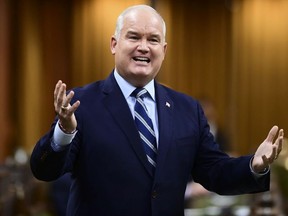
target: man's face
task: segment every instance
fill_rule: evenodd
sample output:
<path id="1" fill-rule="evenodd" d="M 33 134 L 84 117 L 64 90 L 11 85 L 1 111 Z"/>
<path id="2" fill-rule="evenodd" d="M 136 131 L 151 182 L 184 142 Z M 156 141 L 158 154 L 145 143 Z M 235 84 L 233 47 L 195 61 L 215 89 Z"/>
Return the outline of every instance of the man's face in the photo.
<path id="1" fill-rule="evenodd" d="M 111 51 L 114 56 L 115 54 L 115 65 L 117 70 L 121 76 L 133 85 L 140 87 L 145 85 L 156 76 L 162 64 L 166 50 L 166 42 L 164 41 L 163 28 L 163 24 L 159 17 L 152 12 L 147 10 L 138 10 L 129 13 L 125 16 L 119 38 L 112 37 L 111 42 Z"/>

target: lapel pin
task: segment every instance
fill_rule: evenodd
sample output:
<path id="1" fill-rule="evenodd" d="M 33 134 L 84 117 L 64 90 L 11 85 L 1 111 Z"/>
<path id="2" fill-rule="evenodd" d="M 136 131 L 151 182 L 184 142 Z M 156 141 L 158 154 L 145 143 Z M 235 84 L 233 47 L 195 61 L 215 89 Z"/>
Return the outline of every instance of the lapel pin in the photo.
<path id="1" fill-rule="evenodd" d="M 170 108 L 170 106 L 171 106 L 169 102 L 165 102 L 167 103 L 165 105 Z"/>

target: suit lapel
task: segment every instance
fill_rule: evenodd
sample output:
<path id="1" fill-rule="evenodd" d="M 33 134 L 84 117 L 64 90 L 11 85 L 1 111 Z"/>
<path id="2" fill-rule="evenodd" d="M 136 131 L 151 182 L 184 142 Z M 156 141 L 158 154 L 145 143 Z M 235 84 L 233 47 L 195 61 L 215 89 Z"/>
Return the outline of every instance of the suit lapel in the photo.
<path id="1" fill-rule="evenodd" d="M 110 112 L 118 126 L 119 126 L 125 135 L 135 152 L 147 171 L 152 176 L 149 170 L 149 163 L 147 159 L 146 154 L 140 140 L 139 134 L 134 122 L 131 112 L 127 103 L 114 77 L 113 73 L 112 73 L 105 82 L 103 89 L 103 92 L 105 96 L 103 102 L 109 112 Z"/>
<path id="2" fill-rule="evenodd" d="M 172 116 L 174 104 L 167 94 L 166 90 L 160 85 L 156 83 L 155 87 L 157 106 L 158 115 L 159 131 L 159 140 L 157 162 L 155 177 L 156 178 L 161 175 L 161 170 L 165 169 L 165 159 L 170 148 L 172 137 Z"/>

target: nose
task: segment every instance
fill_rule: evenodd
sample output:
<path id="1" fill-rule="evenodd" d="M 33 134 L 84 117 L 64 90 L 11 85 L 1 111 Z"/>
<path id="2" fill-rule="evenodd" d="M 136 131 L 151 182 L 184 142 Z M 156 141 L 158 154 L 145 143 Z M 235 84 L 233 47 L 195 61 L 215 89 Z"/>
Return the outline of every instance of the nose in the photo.
<path id="1" fill-rule="evenodd" d="M 149 50 L 148 44 L 146 39 L 142 39 L 144 40 L 141 40 L 137 48 L 137 50 L 144 52 L 148 52 Z"/>

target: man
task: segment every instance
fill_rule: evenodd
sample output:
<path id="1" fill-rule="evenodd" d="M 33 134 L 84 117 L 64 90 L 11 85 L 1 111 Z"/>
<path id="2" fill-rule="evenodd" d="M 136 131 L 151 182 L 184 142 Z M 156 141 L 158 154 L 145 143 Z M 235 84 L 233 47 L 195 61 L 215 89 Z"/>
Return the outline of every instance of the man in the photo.
<path id="1" fill-rule="evenodd" d="M 265 191 L 269 189 L 269 166 L 277 157 L 281 150 L 284 131 L 276 126 L 272 127 L 267 137 L 259 147 L 254 155 L 237 158 L 232 158 L 220 151 L 211 134 L 205 117 L 199 103 L 190 97 L 172 90 L 157 83 L 154 79 L 158 72 L 164 59 L 167 45 L 165 41 L 165 23 L 159 14 L 149 6 L 139 5 L 128 8 L 120 15 L 117 21 L 115 34 L 111 39 L 111 51 L 115 58 L 115 68 L 106 80 L 89 84 L 81 88 L 75 88 L 66 95 L 66 85 L 61 80 L 56 84 L 54 95 L 54 105 L 57 116 L 49 132 L 38 141 L 31 156 L 31 168 L 36 178 L 46 181 L 55 180 L 68 171 L 72 173 L 72 182 L 67 210 L 67 215 L 131 216 L 178 216 L 183 215 L 183 199 L 188 178 L 192 174 L 194 180 L 200 183 L 207 189 L 222 194 L 238 194 Z M 148 96 L 142 97 L 147 89 Z M 146 90 L 138 89 L 143 86 Z"/>

